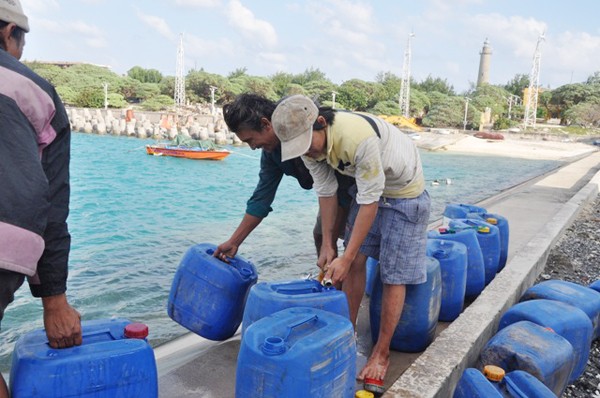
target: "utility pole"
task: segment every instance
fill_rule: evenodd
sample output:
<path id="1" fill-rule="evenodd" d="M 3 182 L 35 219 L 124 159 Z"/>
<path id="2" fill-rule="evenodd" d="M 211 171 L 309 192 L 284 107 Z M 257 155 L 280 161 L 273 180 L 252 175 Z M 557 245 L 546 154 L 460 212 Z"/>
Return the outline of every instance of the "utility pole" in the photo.
<path id="1" fill-rule="evenodd" d="M 466 132 L 467 120 L 468 106 L 469 102 L 471 99 L 467 97 L 465 97 L 465 108 L 463 126 L 463 130 L 465 130 Z"/>
<path id="2" fill-rule="evenodd" d="M 211 115 L 214 115 L 215 113 L 215 92 L 217 89 L 218 88 L 214 86 L 210 86 L 211 96 Z"/>
<path id="3" fill-rule="evenodd" d="M 185 87 L 184 64 L 183 34 L 183 32 L 180 36 L 180 41 L 177 53 L 176 72 L 174 100 L 176 108 L 179 110 L 179 108 L 185 105 Z"/>
<path id="4" fill-rule="evenodd" d="M 409 117 L 410 89 L 410 81 L 411 47 L 411 38 L 415 36 L 415 34 L 411 32 L 408 37 L 407 42 L 407 46 L 404 55 L 404 60 L 402 77 L 401 84 L 399 101 L 400 111 L 403 116 L 407 118 Z"/>
<path id="5" fill-rule="evenodd" d="M 336 96 L 338 93 L 334 91 L 332 91 L 332 108 L 335 109 L 335 100 Z"/>
<path id="6" fill-rule="evenodd" d="M 108 106 L 108 83 L 104 82 L 103 84 L 104 94 L 104 109 L 107 110 Z"/>
<path id="7" fill-rule="evenodd" d="M 539 88 L 539 78 L 541 59 L 541 44 L 546 39 L 543 32 L 538 39 L 533 59 L 532 69 L 530 75 L 530 81 L 527 94 L 526 101 L 524 123 L 524 128 L 530 127 L 535 128 L 536 122 Z"/>

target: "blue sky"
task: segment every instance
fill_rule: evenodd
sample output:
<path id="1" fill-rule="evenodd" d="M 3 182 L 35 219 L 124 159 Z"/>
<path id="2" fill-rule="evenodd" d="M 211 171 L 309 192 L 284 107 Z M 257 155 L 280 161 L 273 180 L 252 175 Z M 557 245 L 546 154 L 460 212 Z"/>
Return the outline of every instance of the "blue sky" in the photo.
<path id="1" fill-rule="evenodd" d="M 554 88 L 572 82 L 581 82 L 600 68 L 600 0 L 575 0 L 569 3 L 544 0 L 382 0 L 376 1 L 342 0 L 20 0 L 30 20 L 31 31 L 28 35 L 23 60 L 76 61 L 107 65 L 121 75 L 135 65 L 157 69 L 166 75 L 175 75 L 177 47 L 180 33 L 184 33 L 185 69 L 198 68 L 225 76 L 235 69 L 245 67 L 250 75 L 268 76 L 279 71 L 299 74 L 308 68 L 318 68 L 337 85 L 354 77 L 373 82 L 378 72 L 390 71 L 401 77 L 404 51 L 409 33 L 413 30 L 411 74 L 418 82 L 430 75 L 447 79 L 459 93 L 477 80 L 479 56 L 484 40 L 488 38 L 492 48 L 490 84 L 505 84 L 518 73 L 529 74 L 538 36 L 544 31 L 546 38 L 542 45 L 541 86 Z"/>

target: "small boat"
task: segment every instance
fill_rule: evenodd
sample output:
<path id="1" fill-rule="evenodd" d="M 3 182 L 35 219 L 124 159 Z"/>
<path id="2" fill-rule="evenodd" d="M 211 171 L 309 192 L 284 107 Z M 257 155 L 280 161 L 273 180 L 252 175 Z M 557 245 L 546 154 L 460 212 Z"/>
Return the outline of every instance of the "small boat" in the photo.
<path id="1" fill-rule="evenodd" d="M 504 140 L 504 136 L 503 135 L 499 133 L 485 132 L 479 132 L 475 134 L 474 133 L 474 137 L 482 139 L 491 140 Z"/>
<path id="2" fill-rule="evenodd" d="M 219 147 L 211 141 L 205 140 L 194 140 L 188 137 L 178 135 L 171 143 L 159 143 L 150 145 L 146 145 L 146 151 L 148 155 L 161 156 L 167 156 L 193 159 L 216 160 L 222 160 L 231 154 L 231 151 Z"/>
<path id="3" fill-rule="evenodd" d="M 204 149 L 196 147 L 176 146 L 160 144 L 155 144 L 153 145 L 146 145 L 146 150 L 147 154 L 157 156 L 168 156 L 192 159 L 218 160 L 222 160 L 232 153 L 226 149 Z"/>

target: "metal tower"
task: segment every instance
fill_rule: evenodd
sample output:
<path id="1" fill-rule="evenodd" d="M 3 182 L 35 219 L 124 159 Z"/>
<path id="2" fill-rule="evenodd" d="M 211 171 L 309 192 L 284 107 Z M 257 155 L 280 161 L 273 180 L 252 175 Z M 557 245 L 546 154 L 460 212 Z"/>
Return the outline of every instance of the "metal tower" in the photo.
<path id="1" fill-rule="evenodd" d="M 533 63 L 530 75 L 530 81 L 525 100 L 526 102 L 524 122 L 524 128 L 531 127 L 535 128 L 537 111 L 539 88 L 539 77 L 541 58 L 541 44 L 546 39 L 543 32 L 538 39 L 533 59 Z"/>
<path id="2" fill-rule="evenodd" d="M 185 87 L 184 64 L 183 34 L 180 34 L 180 41 L 177 53 L 176 74 L 175 84 L 174 99 L 175 105 L 177 108 L 181 107 L 185 105 Z"/>
<path id="3" fill-rule="evenodd" d="M 402 78 L 400 92 L 399 103 L 401 114 L 405 117 L 409 117 L 410 89 L 410 75 L 411 53 L 411 38 L 415 36 L 411 31 L 407 40 L 407 47 L 404 54 L 404 60 Z"/>

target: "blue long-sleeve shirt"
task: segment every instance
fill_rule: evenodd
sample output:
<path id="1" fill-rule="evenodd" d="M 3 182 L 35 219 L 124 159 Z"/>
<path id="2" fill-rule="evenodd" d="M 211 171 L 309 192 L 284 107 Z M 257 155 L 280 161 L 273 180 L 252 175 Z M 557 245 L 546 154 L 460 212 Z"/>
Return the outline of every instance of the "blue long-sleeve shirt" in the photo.
<path id="1" fill-rule="evenodd" d="M 273 210 L 271 206 L 274 200 L 279 185 L 284 174 L 297 179 L 299 184 L 302 188 L 308 190 L 313 188 L 313 179 L 300 157 L 282 162 L 281 159 L 281 147 L 279 146 L 272 152 L 262 151 L 259 177 L 259 181 L 251 197 L 247 202 L 246 213 L 259 218 L 264 218 Z M 351 198 L 347 191 L 350 186 L 354 183 L 354 179 L 349 177 L 336 174 L 338 178 L 338 203 L 342 206 L 347 208 L 350 204 Z"/>

